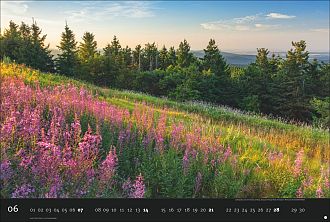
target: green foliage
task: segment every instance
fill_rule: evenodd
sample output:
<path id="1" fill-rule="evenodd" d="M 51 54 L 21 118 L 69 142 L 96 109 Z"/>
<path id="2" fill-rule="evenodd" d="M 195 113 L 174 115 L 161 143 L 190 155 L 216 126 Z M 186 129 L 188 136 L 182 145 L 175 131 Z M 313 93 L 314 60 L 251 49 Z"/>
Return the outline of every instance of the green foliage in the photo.
<path id="1" fill-rule="evenodd" d="M 57 46 L 60 51 L 60 54 L 59 54 L 57 59 L 56 60 L 57 69 L 59 73 L 70 76 L 74 76 L 75 73 L 77 68 L 78 62 L 77 47 L 77 43 L 75 39 L 75 36 L 73 32 L 68 26 L 67 24 L 66 24 L 64 33 L 62 31 L 61 37 L 61 41 L 59 46 Z"/>
<path id="2" fill-rule="evenodd" d="M 314 98 L 311 100 L 311 104 L 316 111 L 317 112 L 317 116 L 314 116 L 314 121 L 315 121 L 317 125 L 322 125 L 325 127 L 330 128 L 330 97 L 327 97 L 323 100 L 322 100 Z"/>
<path id="3" fill-rule="evenodd" d="M 54 62 L 52 58 L 51 52 L 49 49 L 49 45 L 45 45 L 46 35 L 41 35 L 41 30 L 34 20 L 31 27 L 22 22 L 21 26 L 19 26 L 12 21 L 10 21 L 9 28 L 5 30 L 4 35 L 0 39 L 0 43 L 1 47 L 0 52 L 0 58 L 2 59 L 6 56 L 18 63 L 23 63 L 34 68 L 38 69 L 42 71 L 54 71 Z"/>
<path id="4" fill-rule="evenodd" d="M 97 52 L 97 43 L 94 39 L 94 34 L 89 32 L 85 32 L 82 38 L 83 41 L 80 44 L 78 52 L 79 58 L 83 63 L 89 63 L 87 62 L 91 60 L 89 59 L 93 59 Z"/>

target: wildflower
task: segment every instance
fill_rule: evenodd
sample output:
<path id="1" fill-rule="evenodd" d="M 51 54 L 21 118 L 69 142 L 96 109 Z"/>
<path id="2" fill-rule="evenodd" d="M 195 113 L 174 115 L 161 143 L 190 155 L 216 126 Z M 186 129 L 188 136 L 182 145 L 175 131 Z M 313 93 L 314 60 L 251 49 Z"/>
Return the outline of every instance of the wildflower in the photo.
<path id="1" fill-rule="evenodd" d="M 3 161 L 2 162 L 0 166 L 0 179 L 3 180 L 9 180 L 13 174 L 13 171 L 11 167 L 11 162 L 7 159 Z"/>
<path id="2" fill-rule="evenodd" d="M 59 193 L 61 189 L 62 185 L 62 183 L 60 178 L 58 175 L 53 178 L 53 181 L 48 193 L 45 194 L 45 198 L 57 198 L 59 197 Z"/>
<path id="3" fill-rule="evenodd" d="M 166 115 L 164 114 L 162 114 L 158 122 L 157 128 L 155 132 L 155 135 L 156 147 L 159 152 L 162 153 L 164 148 L 164 139 L 166 131 Z"/>
<path id="4" fill-rule="evenodd" d="M 72 124 L 71 122 L 71 127 L 73 131 L 73 135 L 75 143 L 78 143 L 80 139 L 81 131 L 81 126 L 80 122 L 78 118 L 78 116 L 75 112 L 74 122 Z"/>
<path id="5" fill-rule="evenodd" d="M 303 148 L 301 151 L 299 151 L 294 162 L 295 163 L 293 173 L 294 171 L 294 175 L 297 176 L 300 174 L 302 166 L 304 152 Z"/>
<path id="6" fill-rule="evenodd" d="M 8 117 L 5 122 L 4 122 L 0 131 L 0 134 L 1 140 L 7 140 L 11 138 L 13 133 L 15 132 L 15 127 L 17 123 L 16 117 L 14 113 L 15 112 L 12 112 L 11 117 Z"/>
<path id="7" fill-rule="evenodd" d="M 102 183 L 108 183 L 111 179 L 115 173 L 115 170 L 117 166 L 118 162 L 118 160 L 115 147 L 111 150 L 110 150 L 106 158 L 102 163 L 100 169 L 101 174 L 100 175 L 100 179 Z"/>
<path id="8" fill-rule="evenodd" d="M 181 139 L 182 135 L 181 136 L 183 129 L 183 124 L 181 123 L 178 125 L 172 125 L 171 140 L 170 139 L 171 146 L 175 148 L 176 149 L 178 149 L 181 143 Z"/>
<path id="9" fill-rule="evenodd" d="M 323 196 L 323 192 L 322 187 L 323 186 L 319 185 L 317 190 L 316 191 L 316 197 L 318 198 L 322 198 Z"/>
<path id="10" fill-rule="evenodd" d="M 303 191 L 302 187 L 299 187 L 296 193 L 296 197 L 298 198 L 302 198 L 303 196 Z"/>
<path id="11" fill-rule="evenodd" d="M 34 193 L 35 191 L 35 189 L 29 184 L 24 184 L 20 187 L 17 187 L 15 191 L 12 194 L 12 198 L 26 198 L 30 196 L 30 194 Z"/>
<path id="12" fill-rule="evenodd" d="M 229 144 L 225 152 L 224 153 L 223 158 L 223 162 L 224 162 L 231 156 L 232 152 L 230 147 Z"/>
<path id="13" fill-rule="evenodd" d="M 143 198 L 145 193 L 145 186 L 144 184 L 142 175 L 140 173 L 140 175 L 136 177 L 135 183 L 133 185 L 133 191 L 130 197 L 135 198 Z"/>
<path id="14" fill-rule="evenodd" d="M 88 129 L 85 134 L 82 140 L 78 145 L 80 151 L 83 158 L 90 158 L 97 155 L 99 150 L 98 151 L 102 139 L 100 135 L 92 135 L 90 126 L 88 126 Z"/>

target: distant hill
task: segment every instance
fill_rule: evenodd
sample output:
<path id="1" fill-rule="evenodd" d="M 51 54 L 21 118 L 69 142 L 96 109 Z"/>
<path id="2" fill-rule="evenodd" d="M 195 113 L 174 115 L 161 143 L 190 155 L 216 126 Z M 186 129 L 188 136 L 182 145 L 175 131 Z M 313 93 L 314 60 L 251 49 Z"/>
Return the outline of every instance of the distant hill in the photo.
<path id="1" fill-rule="evenodd" d="M 225 58 L 228 63 L 232 65 L 243 66 L 245 66 L 255 61 L 255 55 L 251 54 L 242 54 L 225 52 L 221 52 L 221 53 Z M 309 55 L 310 56 L 310 60 L 317 59 L 318 61 L 322 61 L 328 63 L 329 63 L 329 53 L 324 52 L 316 53 L 311 52 Z M 192 50 L 193 54 L 197 57 L 199 58 L 203 58 L 204 56 L 204 51 L 202 50 Z M 285 58 L 286 52 L 275 52 L 275 54 L 281 56 L 279 57 Z M 56 59 L 58 52 L 59 54 L 59 50 L 53 48 L 52 53 L 54 56 Z"/>
<path id="2" fill-rule="evenodd" d="M 255 59 L 256 55 L 248 54 L 241 54 L 225 52 L 221 52 L 221 54 L 222 54 L 229 64 L 233 65 L 244 66 L 249 64 L 255 61 Z M 325 52 L 315 53 L 312 52 L 308 55 L 310 56 L 310 60 L 317 59 L 318 61 L 322 61 L 328 63 L 329 63 L 329 53 Z M 196 57 L 201 58 L 205 55 L 203 50 L 192 50 L 192 51 Z M 279 57 L 285 58 L 286 54 L 286 52 L 275 52 L 275 54 L 281 56 Z"/>

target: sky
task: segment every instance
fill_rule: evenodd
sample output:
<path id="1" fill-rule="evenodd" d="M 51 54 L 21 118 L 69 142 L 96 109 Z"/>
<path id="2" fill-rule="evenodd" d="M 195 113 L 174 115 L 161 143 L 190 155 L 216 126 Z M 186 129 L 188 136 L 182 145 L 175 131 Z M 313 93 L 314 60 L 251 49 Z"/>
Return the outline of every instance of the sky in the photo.
<path id="1" fill-rule="evenodd" d="M 50 43 L 50 48 L 55 48 L 59 44 L 61 32 L 63 32 L 66 20 L 76 36 L 76 40 L 80 41 L 84 32 L 88 31 L 94 34 L 98 44 L 98 48 L 102 48 L 111 41 L 115 34 L 119 39 L 122 46 L 128 46 L 134 48 L 138 43 L 143 45 L 149 42 L 155 42 L 160 49 L 164 44 L 168 47 L 173 46 L 177 48 L 180 42 L 186 39 L 193 50 L 199 50 L 206 47 L 210 38 L 214 38 L 220 49 L 227 52 L 255 52 L 257 48 L 265 47 L 274 52 L 286 51 L 290 49 L 292 41 L 306 40 L 308 50 L 312 52 L 329 52 L 329 1 L 185 1 L 56 1 L 7 1 L 1 0 L 1 33 L 7 28 L 10 20 L 19 24 L 23 21 L 28 24 L 32 24 L 32 16 L 44 33 L 47 34 L 46 43 Z"/>

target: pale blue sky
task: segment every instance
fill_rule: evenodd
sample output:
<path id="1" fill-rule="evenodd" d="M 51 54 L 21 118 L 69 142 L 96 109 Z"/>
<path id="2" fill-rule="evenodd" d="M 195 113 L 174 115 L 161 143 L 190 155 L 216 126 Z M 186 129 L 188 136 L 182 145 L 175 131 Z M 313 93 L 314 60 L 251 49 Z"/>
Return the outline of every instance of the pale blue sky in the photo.
<path id="1" fill-rule="evenodd" d="M 10 19 L 18 23 L 22 21 L 31 24 L 32 16 L 47 35 L 46 41 L 50 43 L 53 49 L 58 43 L 66 20 L 79 41 L 85 31 L 93 32 L 96 36 L 99 49 L 112 40 L 113 35 L 117 35 L 122 45 L 133 47 L 139 43 L 143 44 L 155 41 L 160 48 L 163 44 L 176 47 L 185 37 L 191 45 L 192 49 L 204 49 L 210 38 L 214 38 L 221 49 L 225 51 L 242 52 L 255 51 L 257 47 L 265 47 L 273 51 L 285 51 L 289 49 L 292 41 L 306 40 L 310 51 L 329 51 L 329 1 L 205 1 L 149 1 L 145 2 L 139 1 L 128 2 L 104 1 L 93 2 L 83 1 L 22 1 L 18 2 L 6 1 L 1 1 L 1 30 L 8 26 Z"/>

